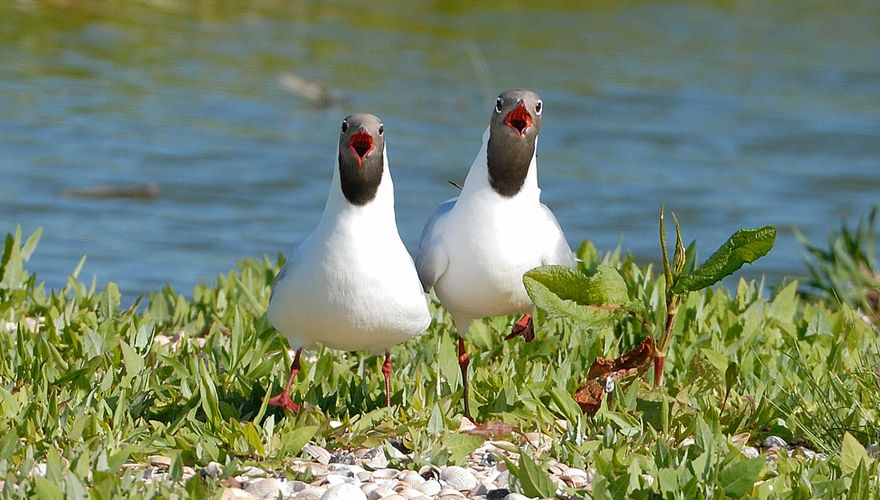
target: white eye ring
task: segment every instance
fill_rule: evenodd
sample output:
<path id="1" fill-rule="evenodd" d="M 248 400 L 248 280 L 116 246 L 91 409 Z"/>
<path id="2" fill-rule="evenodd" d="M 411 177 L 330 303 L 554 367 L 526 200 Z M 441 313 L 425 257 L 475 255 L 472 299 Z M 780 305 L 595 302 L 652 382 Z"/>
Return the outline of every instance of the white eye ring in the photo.
<path id="1" fill-rule="evenodd" d="M 540 115 L 542 112 L 543 105 L 541 100 L 538 100 L 535 105 L 535 111 L 537 115 Z"/>
<path id="2" fill-rule="evenodd" d="M 496 113 L 501 113 L 503 106 L 503 101 L 501 97 L 498 97 L 496 100 L 495 109 Z"/>

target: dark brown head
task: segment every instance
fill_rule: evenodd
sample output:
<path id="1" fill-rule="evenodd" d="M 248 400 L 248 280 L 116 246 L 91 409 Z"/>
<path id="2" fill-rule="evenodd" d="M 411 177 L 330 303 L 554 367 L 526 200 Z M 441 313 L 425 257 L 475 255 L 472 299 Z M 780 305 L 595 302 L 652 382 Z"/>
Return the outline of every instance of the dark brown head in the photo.
<path id="1" fill-rule="evenodd" d="M 518 193 L 523 186 L 532 158 L 535 154 L 536 142 L 541 126 L 543 104 L 539 96 L 532 91 L 516 89 L 504 92 L 497 97 L 490 125 L 490 135 L 487 150 L 487 159 L 490 182 L 495 191 L 503 196 L 510 197 Z"/>
<path id="2" fill-rule="evenodd" d="M 339 140 L 339 155 L 338 159 L 341 187 L 344 195 L 349 202 L 355 205 L 364 205 L 371 201 L 375 196 L 382 178 L 384 169 L 384 126 L 379 118 L 371 114 L 362 113 L 350 115 L 343 120 Z"/>

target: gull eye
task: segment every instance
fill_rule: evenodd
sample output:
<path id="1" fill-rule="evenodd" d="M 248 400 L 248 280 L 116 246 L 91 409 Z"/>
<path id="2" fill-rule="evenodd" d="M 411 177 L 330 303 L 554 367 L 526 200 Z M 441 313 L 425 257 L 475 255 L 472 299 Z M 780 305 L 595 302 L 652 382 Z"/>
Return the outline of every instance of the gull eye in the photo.
<path id="1" fill-rule="evenodd" d="M 501 97 L 498 97 L 496 100 L 495 109 L 496 113 L 501 113 L 503 105 L 503 101 Z"/>
<path id="2" fill-rule="evenodd" d="M 535 105 L 535 111 L 537 115 L 540 115 L 542 111 L 542 101 L 540 100 L 539 99 Z"/>
<path id="3" fill-rule="evenodd" d="M 349 126 L 347 121 L 345 119 L 342 123 L 341 128 L 342 133 L 344 133 L 347 131 Z"/>
<path id="4" fill-rule="evenodd" d="M 384 131 L 384 125 L 380 125 L 379 130 L 378 128 L 378 133 L 380 136 L 383 135 Z"/>

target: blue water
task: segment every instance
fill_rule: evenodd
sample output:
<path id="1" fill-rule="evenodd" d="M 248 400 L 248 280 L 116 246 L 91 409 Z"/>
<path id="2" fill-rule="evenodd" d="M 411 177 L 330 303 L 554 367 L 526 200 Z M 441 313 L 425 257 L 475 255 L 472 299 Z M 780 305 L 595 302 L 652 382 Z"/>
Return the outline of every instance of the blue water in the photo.
<path id="1" fill-rule="evenodd" d="M 774 281 L 806 274 L 793 227 L 819 243 L 845 218 L 852 220 L 880 200 L 880 1 L 824 5 L 795 1 L 686 3 L 659 5 L 631 2 L 556 8 L 459 1 L 308 4 L 264 1 L 233 7 L 221 2 L 169 2 L 134 3 L 16 2 L 0 7 L 0 233 L 44 227 L 44 236 L 29 266 L 51 287 L 60 287 L 83 254 L 89 257 L 82 276 L 117 282 L 127 296 L 160 288 L 166 281 L 183 294 L 233 267 L 237 259 L 288 251 L 316 225 L 327 195 L 339 122 L 349 112 L 368 111 L 384 118 L 401 235 L 412 249 L 431 209 L 456 193 L 446 180 L 464 181 L 497 93 L 508 88 L 525 87 L 540 92 L 546 105 L 539 147 L 539 169 L 544 201 L 555 211 L 573 246 L 588 237 L 603 251 L 620 244 L 645 262 L 658 259 L 656 210 L 661 202 L 678 213 L 687 240 L 696 239 L 704 257 L 737 228 L 774 224 L 781 230 L 775 250 L 745 274 Z M 100 185 L 153 183 L 160 187 L 155 200 L 83 199 L 64 195 L 66 191 Z M 288 71 L 319 83 L 341 97 L 341 104 L 325 110 L 282 88 L 278 79 Z"/>

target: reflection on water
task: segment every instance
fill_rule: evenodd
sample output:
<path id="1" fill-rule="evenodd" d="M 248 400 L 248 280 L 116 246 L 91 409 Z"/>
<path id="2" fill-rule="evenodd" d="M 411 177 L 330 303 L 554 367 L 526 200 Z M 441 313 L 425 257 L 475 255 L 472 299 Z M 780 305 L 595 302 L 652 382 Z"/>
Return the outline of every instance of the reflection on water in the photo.
<path id="1" fill-rule="evenodd" d="M 157 289 L 167 281 L 183 293 L 233 266 L 235 259 L 287 251 L 316 225 L 326 197 L 339 119 L 353 110 L 375 112 L 385 120 L 402 237 L 412 247 L 431 208 L 455 194 L 447 179 L 462 181 L 478 147 L 496 92 L 521 86 L 539 91 L 546 104 L 539 162 L 544 201 L 555 210 L 573 245 L 586 237 L 607 251 L 619 242 L 644 260 L 656 259 L 656 212 L 661 201 L 679 214 L 687 239 L 697 238 L 706 253 L 737 228 L 773 224 L 782 230 L 776 249 L 749 272 L 776 279 L 803 274 L 799 248 L 790 233 L 794 225 L 819 242 L 845 216 L 863 214 L 880 190 L 880 3 L 856 2 L 824 7 L 793 1 L 692 3 L 673 5 L 603 2 L 588 8 L 575 5 L 546 10 L 522 1 L 519 7 L 462 1 L 353 3 L 329 5 L 265 1 L 234 8 L 225 2 L 168 1 L 111 3 L 27 1 L 0 5 L 0 232 L 45 227 L 44 238 L 30 266 L 51 286 L 60 286 L 83 253 L 89 258 L 84 274 L 118 282 L 126 293 Z M 62 196 L 65 191 L 110 184 L 151 184 L 161 186 L 156 200 L 85 199 Z M 344 104 L 323 110 L 281 88 L 279 76 L 293 71 L 338 93 Z"/>

